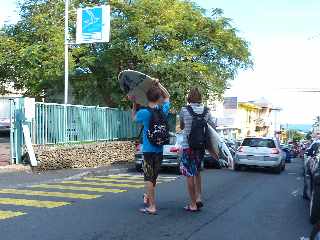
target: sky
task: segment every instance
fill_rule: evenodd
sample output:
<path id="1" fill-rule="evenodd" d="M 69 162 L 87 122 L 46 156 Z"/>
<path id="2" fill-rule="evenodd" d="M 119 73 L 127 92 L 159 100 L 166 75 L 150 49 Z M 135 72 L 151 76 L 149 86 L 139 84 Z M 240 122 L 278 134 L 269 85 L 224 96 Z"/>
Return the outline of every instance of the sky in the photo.
<path id="1" fill-rule="evenodd" d="M 233 24 L 239 29 L 239 35 L 249 41 L 254 63 L 254 70 L 240 71 L 236 79 L 231 82 L 231 89 L 227 91 L 226 96 L 238 96 L 240 100 L 254 100 L 263 97 L 275 105 L 282 108 L 281 123 L 302 124 L 311 123 L 316 115 L 320 115 L 320 107 L 317 107 L 317 103 L 320 98 L 320 93 L 300 93 L 287 90 L 292 88 L 320 89 L 319 73 L 320 39 L 320 0 L 314 0 L 201 0 L 195 0 L 196 3 L 206 9 L 219 8 L 223 9 L 226 17 L 233 19 Z M 19 18 L 15 8 L 17 0 L 0 0 L 0 26 L 7 20 L 14 22 Z"/>
<path id="2" fill-rule="evenodd" d="M 320 89 L 319 73 L 320 39 L 320 1 L 315 0 L 203 0 L 198 0 L 197 3 L 201 6 L 207 9 L 216 8 L 223 8 L 226 17 L 232 18 L 235 25 L 239 30 L 240 35 L 250 42 L 250 48 L 253 56 L 254 64 L 254 69 L 247 71 L 241 71 L 238 75 L 236 79 L 231 82 L 232 87 L 227 93 L 228 96 L 239 96 L 241 100 L 249 100 L 264 97 L 277 106 L 282 107 L 281 120 L 282 123 L 295 123 L 293 124 L 311 123 L 316 115 L 320 115 L 320 107 L 316 105 L 320 98 L 320 93 L 300 93 L 284 89 L 287 88 L 297 88 Z M 311 38 L 317 34 L 319 38 Z"/>

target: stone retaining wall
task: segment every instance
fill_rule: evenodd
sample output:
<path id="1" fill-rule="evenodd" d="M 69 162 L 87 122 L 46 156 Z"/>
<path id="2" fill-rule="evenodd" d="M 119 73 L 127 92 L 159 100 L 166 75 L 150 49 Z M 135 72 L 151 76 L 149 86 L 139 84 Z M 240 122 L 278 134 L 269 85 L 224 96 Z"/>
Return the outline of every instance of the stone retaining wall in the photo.
<path id="1" fill-rule="evenodd" d="M 39 163 L 37 169 L 40 170 L 48 170 L 68 168 L 80 168 L 93 167 L 106 166 L 114 163 L 121 162 L 131 162 L 134 160 L 135 150 L 135 146 L 133 142 L 125 141 L 117 142 L 106 142 L 85 144 L 53 146 L 34 146 L 35 150 L 36 157 Z"/>

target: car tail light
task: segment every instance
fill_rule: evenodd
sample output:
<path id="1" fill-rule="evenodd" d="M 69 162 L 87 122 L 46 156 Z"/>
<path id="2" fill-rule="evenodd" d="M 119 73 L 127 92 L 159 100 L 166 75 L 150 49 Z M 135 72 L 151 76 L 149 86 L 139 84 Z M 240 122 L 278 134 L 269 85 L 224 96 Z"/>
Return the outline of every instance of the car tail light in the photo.
<path id="1" fill-rule="evenodd" d="M 237 151 L 238 152 L 243 152 L 244 151 L 243 147 L 239 147 Z"/>
<path id="2" fill-rule="evenodd" d="M 273 148 L 271 151 L 272 154 L 279 154 L 280 152 L 277 148 Z"/>
<path id="3" fill-rule="evenodd" d="M 170 150 L 171 153 L 175 153 L 179 152 L 179 148 L 177 147 L 171 147 Z"/>

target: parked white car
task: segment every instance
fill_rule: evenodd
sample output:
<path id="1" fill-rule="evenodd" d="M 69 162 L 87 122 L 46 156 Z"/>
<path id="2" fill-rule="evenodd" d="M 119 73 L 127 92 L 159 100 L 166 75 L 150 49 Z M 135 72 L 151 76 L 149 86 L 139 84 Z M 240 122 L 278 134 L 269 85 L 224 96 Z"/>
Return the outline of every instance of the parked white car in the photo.
<path id="1" fill-rule="evenodd" d="M 0 132 L 9 132 L 10 130 L 10 118 L 0 118 Z"/>
<path id="2" fill-rule="evenodd" d="M 0 132 L 4 132 L 2 131 L 8 132 L 10 129 L 10 100 L 7 98 L 0 98 Z"/>
<path id="3" fill-rule="evenodd" d="M 254 137 L 245 138 L 236 153 L 235 160 L 235 164 L 234 168 L 236 171 L 241 169 L 242 166 L 261 167 L 268 168 L 272 168 L 275 172 L 280 174 L 285 168 L 285 157 L 284 153 L 281 149 L 279 144 L 276 140 L 272 138 Z"/>

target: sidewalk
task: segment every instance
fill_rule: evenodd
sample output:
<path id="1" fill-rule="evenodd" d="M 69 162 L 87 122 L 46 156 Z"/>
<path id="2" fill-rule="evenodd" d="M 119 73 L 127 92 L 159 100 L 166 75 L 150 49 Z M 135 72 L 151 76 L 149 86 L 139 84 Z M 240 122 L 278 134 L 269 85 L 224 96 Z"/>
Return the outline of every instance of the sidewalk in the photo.
<path id="1" fill-rule="evenodd" d="M 12 165 L 4 167 L 0 167 L 0 188 L 12 188 L 23 187 L 28 186 L 34 184 L 47 183 L 51 183 L 63 180 L 74 180 L 82 178 L 83 176 L 100 174 L 103 175 L 123 173 L 130 172 L 134 171 L 134 164 L 116 164 L 108 166 L 96 168 L 76 169 L 70 169 L 54 170 L 43 172 L 35 172 L 28 166 L 16 165 Z"/>

